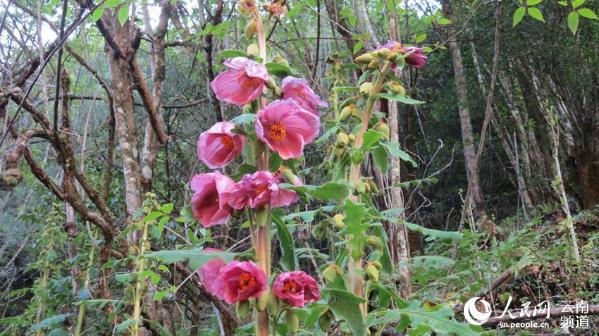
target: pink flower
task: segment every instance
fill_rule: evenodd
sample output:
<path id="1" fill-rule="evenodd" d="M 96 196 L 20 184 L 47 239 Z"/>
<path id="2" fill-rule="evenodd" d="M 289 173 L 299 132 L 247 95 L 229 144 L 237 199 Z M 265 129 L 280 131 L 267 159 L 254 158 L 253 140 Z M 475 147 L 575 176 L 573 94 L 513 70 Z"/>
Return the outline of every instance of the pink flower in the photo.
<path id="1" fill-rule="evenodd" d="M 257 120 L 255 126 L 257 137 L 268 145 L 270 149 L 277 152 L 284 159 L 297 158 L 303 155 L 303 146 L 313 141 L 319 133 L 320 122 L 317 116 L 307 111 L 290 98 L 283 100 L 275 100 L 261 110 L 257 115 Z"/>
<path id="2" fill-rule="evenodd" d="M 233 261 L 218 270 L 218 274 L 211 285 L 209 291 L 220 299 L 230 304 L 247 299 L 251 297 L 259 297 L 267 288 L 267 279 L 265 273 L 257 265 L 250 261 Z"/>
<path id="3" fill-rule="evenodd" d="M 405 59 L 406 63 L 416 68 L 422 68 L 425 64 L 427 60 L 428 57 L 422 53 L 423 49 L 424 48 L 412 47 L 406 47 L 402 53 L 407 55 Z"/>
<path id="4" fill-rule="evenodd" d="M 199 270 L 201 280 L 203 284 L 207 291 L 214 295 L 213 286 L 221 268 L 226 264 L 221 258 L 216 258 L 211 260 L 202 266 Z M 207 250 L 209 249 L 204 249 L 205 252 L 212 252 Z"/>
<path id="5" fill-rule="evenodd" d="M 190 185 L 193 192 L 192 201 L 192 214 L 198 219 L 202 226 L 207 227 L 215 225 L 223 224 L 229 219 L 231 209 L 223 200 L 221 196 L 224 191 L 229 189 L 236 183 L 228 177 L 223 175 L 218 172 L 193 175 Z"/>
<path id="6" fill-rule="evenodd" d="M 289 76 L 283 79 L 281 92 L 284 99 L 290 98 L 297 102 L 301 107 L 319 117 L 318 107 L 328 107 L 328 104 L 319 97 L 309 86 L 306 80 Z"/>
<path id="7" fill-rule="evenodd" d="M 282 207 L 287 206 L 297 201 L 297 195 L 294 190 L 281 189 L 278 184 L 281 182 L 280 177 L 267 171 L 259 171 L 253 174 L 247 174 L 231 188 L 223 194 L 223 199 L 233 208 L 238 210 L 247 206 L 251 208 L 260 208 L 269 205 L 272 207 Z"/>
<path id="8" fill-rule="evenodd" d="M 274 280 L 273 291 L 276 296 L 290 305 L 296 307 L 304 307 L 305 304 L 317 301 L 320 299 L 320 292 L 317 284 L 314 278 L 302 271 L 290 272 L 282 273 Z"/>
<path id="9" fill-rule="evenodd" d="M 218 99 L 226 102 L 240 106 L 244 105 L 254 100 L 260 96 L 263 91 L 265 83 L 268 79 L 268 73 L 266 67 L 261 64 L 244 57 L 237 57 L 226 60 L 223 64 L 230 69 L 221 73 L 211 82 L 211 87 Z"/>
<path id="10" fill-rule="evenodd" d="M 230 122 L 218 122 L 209 129 L 201 134 L 198 140 L 197 149 L 197 154 L 199 159 L 212 169 L 220 168 L 225 166 L 237 157 L 241 152 L 243 148 L 245 137 L 241 135 L 231 132 L 235 128 L 235 124 Z"/>

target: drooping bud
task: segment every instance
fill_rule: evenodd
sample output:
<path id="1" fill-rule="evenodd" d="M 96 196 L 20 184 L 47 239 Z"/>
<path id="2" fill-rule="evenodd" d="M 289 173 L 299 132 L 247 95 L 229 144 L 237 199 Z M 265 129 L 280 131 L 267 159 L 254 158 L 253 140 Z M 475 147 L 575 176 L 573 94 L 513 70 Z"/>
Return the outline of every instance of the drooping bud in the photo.
<path id="1" fill-rule="evenodd" d="M 283 166 L 279 167 L 279 171 L 283 177 L 287 182 L 296 186 L 302 186 L 303 184 L 301 180 L 298 176 L 294 174 L 292 170 L 287 167 Z"/>
<path id="2" fill-rule="evenodd" d="M 336 279 L 338 276 L 342 276 L 343 274 L 342 270 L 336 265 L 334 264 L 329 264 L 322 273 L 323 278 L 329 283 L 333 283 Z"/>
<path id="3" fill-rule="evenodd" d="M 339 147 L 345 147 L 349 142 L 349 138 L 347 134 L 343 132 L 341 132 L 337 134 L 337 136 L 336 145 Z"/>
<path id="4" fill-rule="evenodd" d="M 338 229 L 342 229 L 346 226 L 344 222 L 345 216 L 344 214 L 339 214 L 341 213 L 334 215 L 333 218 L 335 225 Z"/>
<path id="5" fill-rule="evenodd" d="M 377 269 L 381 270 L 382 268 L 382 264 L 377 260 L 373 260 L 375 261 L 371 261 L 368 263 L 374 265 Z"/>
<path id="6" fill-rule="evenodd" d="M 389 127 L 385 122 L 381 121 L 380 121 L 375 125 L 374 129 L 377 131 L 378 131 L 383 134 L 383 138 L 386 140 L 389 140 L 390 136 L 390 132 Z"/>
<path id="7" fill-rule="evenodd" d="M 365 269 L 365 274 L 367 279 L 372 281 L 374 282 L 378 282 L 379 280 L 379 276 L 380 272 L 377 268 L 377 267 L 369 263 Z"/>
<path id="8" fill-rule="evenodd" d="M 339 117 L 339 121 L 343 121 L 350 117 L 351 116 L 359 116 L 360 110 L 356 104 L 350 104 L 346 106 L 342 109 L 342 110 Z"/>
<path id="9" fill-rule="evenodd" d="M 389 81 L 384 84 L 385 91 L 386 90 L 391 93 L 400 95 L 405 96 L 406 92 L 405 88 L 399 83 L 395 81 Z"/>
<path id="10" fill-rule="evenodd" d="M 291 310 L 287 310 L 286 313 L 286 324 L 290 333 L 295 333 L 298 331 L 299 327 L 299 319 L 297 315 Z"/>
<path id="11" fill-rule="evenodd" d="M 275 63 L 283 65 L 287 67 L 289 67 L 289 64 L 287 60 L 283 57 L 279 55 L 272 57 L 272 61 Z"/>
<path id="12" fill-rule="evenodd" d="M 367 244 L 376 250 L 382 251 L 384 247 L 383 244 L 382 240 L 379 237 L 375 236 L 368 236 L 367 240 Z"/>
<path id="13" fill-rule="evenodd" d="M 271 294 L 270 295 L 270 290 L 267 290 L 257 299 L 256 306 L 259 312 L 260 311 L 264 311 L 269 303 Z"/>
<path id="14" fill-rule="evenodd" d="M 246 50 L 246 53 L 248 57 L 258 57 L 259 55 L 259 48 L 256 44 L 252 43 L 250 44 L 249 44 Z"/>
<path id="15" fill-rule="evenodd" d="M 377 55 L 385 59 L 389 59 L 391 56 L 395 56 L 391 50 L 387 48 L 381 48 L 376 51 Z"/>
<path id="16" fill-rule="evenodd" d="M 257 22 L 253 19 L 249 21 L 245 28 L 245 35 L 247 39 L 251 39 L 256 31 Z"/>
<path id="17" fill-rule="evenodd" d="M 379 191 L 379 189 L 376 183 L 371 179 L 369 179 L 368 181 L 369 187 L 370 185 L 371 192 L 378 193 Z"/>
<path id="18" fill-rule="evenodd" d="M 361 64 L 366 64 L 370 63 L 373 59 L 373 57 L 371 53 L 365 53 L 355 58 L 355 62 Z"/>
<path id="19" fill-rule="evenodd" d="M 321 314 L 318 321 L 320 329 L 324 332 L 328 331 L 334 318 L 334 317 L 331 311 L 327 309 L 324 313 Z"/>
<path id="20" fill-rule="evenodd" d="M 377 59 L 373 59 L 370 63 L 369 62 L 367 68 L 370 69 L 377 69 L 380 65 L 379 61 Z"/>
<path id="21" fill-rule="evenodd" d="M 359 90 L 360 94 L 365 95 L 372 95 L 373 85 L 371 82 L 365 82 L 360 85 Z"/>
<path id="22" fill-rule="evenodd" d="M 241 300 L 243 301 L 238 301 L 236 304 L 236 309 L 237 317 L 241 320 L 242 320 L 247 316 L 250 309 L 250 304 L 248 300 Z"/>

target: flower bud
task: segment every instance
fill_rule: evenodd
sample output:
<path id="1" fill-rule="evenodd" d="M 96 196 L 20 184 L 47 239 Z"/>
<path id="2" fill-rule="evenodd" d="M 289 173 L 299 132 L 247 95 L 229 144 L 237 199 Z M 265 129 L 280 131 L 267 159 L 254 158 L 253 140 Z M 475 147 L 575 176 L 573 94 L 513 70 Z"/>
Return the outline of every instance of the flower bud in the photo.
<path id="1" fill-rule="evenodd" d="M 236 304 L 236 309 L 237 317 L 241 320 L 242 320 L 247 316 L 250 309 L 250 304 L 248 300 L 241 300 L 243 301 L 238 301 Z"/>
<path id="2" fill-rule="evenodd" d="M 366 192 L 366 184 L 362 181 L 360 181 L 354 186 L 356 194 L 365 194 Z"/>
<path id="3" fill-rule="evenodd" d="M 377 269 L 381 270 L 382 268 L 382 264 L 377 260 L 373 260 L 375 261 L 371 261 L 368 263 L 374 265 Z"/>
<path id="4" fill-rule="evenodd" d="M 336 265 L 334 264 L 329 264 L 322 273 L 323 278 L 329 283 L 333 283 L 336 279 L 338 276 L 342 276 L 343 274 L 342 270 Z"/>
<path id="5" fill-rule="evenodd" d="M 365 270 L 365 274 L 367 279 L 372 281 L 374 282 L 378 282 L 379 280 L 379 271 L 374 265 L 370 264 L 368 264 Z"/>
<path id="6" fill-rule="evenodd" d="M 344 214 L 337 214 L 333 216 L 333 219 L 336 227 L 340 229 L 342 229 L 346 226 L 344 222 L 345 216 Z"/>
<path id="7" fill-rule="evenodd" d="M 287 182 L 296 186 L 302 186 L 303 184 L 301 180 L 298 176 L 294 174 L 292 170 L 284 166 L 279 167 L 279 171 L 283 177 Z"/>
<path id="8" fill-rule="evenodd" d="M 384 88 L 388 91 L 392 93 L 404 96 L 406 93 L 406 91 L 404 87 L 399 83 L 395 81 L 389 81 L 384 84 Z"/>
<path id="9" fill-rule="evenodd" d="M 272 61 L 275 63 L 283 65 L 287 67 L 289 67 L 289 64 L 287 60 L 283 57 L 279 55 L 272 57 Z"/>
<path id="10" fill-rule="evenodd" d="M 391 56 L 395 56 L 391 50 L 387 48 L 381 48 L 376 51 L 377 55 L 385 59 L 389 59 Z"/>
<path id="11" fill-rule="evenodd" d="M 257 306 L 258 311 L 264 311 L 269 303 L 271 294 L 270 295 L 270 290 L 266 290 L 258 299 L 256 303 L 256 308 Z"/>
<path id="12" fill-rule="evenodd" d="M 347 134 L 343 132 L 341 132 L 337 134 L 337 136 L 336 145 L 339 147 L 345 147 L 349 142 L 349 138 Z"/>
<path id="13" fill-rule="evenodd" d="M 355 62 L 361 64 L 366 64 L 370 63 L 373 59 L 373 57 L 371 53 L 365 53 L 355 58 Z"/>
<path id="14" fill-rule="evenodd" d="M 372 95 L 373 85 L 371 82 L 365 82 L 360 85 L 359 90 L 360 94 L 365 95 Z"/>
<path id="15" fill-rule="evenodd" d="M 372 192 L 377 193 L 379 192 L 379 189 L 376 183 L 371 179 L 366 183 L 368 183 Z"/>
<path id="16" fill-rule="evenodd" d="M 320 329 L 326 333 L 329 329 L 334 318 L 334 317 L 331 311 L 327 309 L 324 313 L 321 314 L 318 321 Z"/>
<path id="17" fill-rule="evenodd" d="M 376 250 L 382 251 L 384 246 L 382 241 L 379 237 L 375 236 L 368 236 L 367 240 L 367 244 Z"/>
<path id="18" fill-rule="evenodd" d="M 370 69 L 377 69 L 380 65 L 379 61 L 377 59 L 373 59 L 368 65 L 367 68 Z"/>
<path id="19" fill-rule="evenodd" d="M 295 333 L 298 331 L 299 327 L 299 319 L 297 315 L 291 310 L 287 310 L 286 313 L 286 324 L 290 333 Z"/>
<path id="20" fill-rule="evenodd" d="M 267 303 L 267 307 L 269 314 L 274 315 L 278 313 L 279 307 L 279 299 L 275 296 L 277 295 L 270 295 L 268 305 Z"/>
<path id="21" fill-rule="evenodd" d="M 248 57 L 258 57 L 259 55 L 259 48 L 256 44 L 252 43 L 248 45 L 248 46 L 246 49 L 246 53 Z"/>
<path id="22" fill-rule="evenodd" d="M 349 134 L 348 137 L 349 137 L 349 141 L 353 143 L 354 141 L 355 143 L 355 135 L 353 134 Z"/>
<path id="23" fill-rule="evenodd" d="M 256 31 L 256 21 L 253 19 L 249 21 L 245 28 L 245 35 L 247 39 L 251 39 Z"/>
<path id="24" fill-rule="evenodd" d="M 237 7 L 239 12 L 242 16 L 248 16 L 253 12 L 255 5 L 255 0 L 240 0 L 240 1 Z"/>
<path id="25" fill-rule="evenodd" d="M 335 151 L 335 155 L 338 157 L 342 157 L 345 152 L 345 148 L 336 148 Z"/>
<path id="26" fill-rule="evenodd" d="M 374 129 L 377 131 L 378 131 L 383 134 L 383 138 L 386 140 L 389 140 L 390 136 L 390 132 L 389 127 L 385 122 L 381 121 L 380 121 L 375 125 Z"/>

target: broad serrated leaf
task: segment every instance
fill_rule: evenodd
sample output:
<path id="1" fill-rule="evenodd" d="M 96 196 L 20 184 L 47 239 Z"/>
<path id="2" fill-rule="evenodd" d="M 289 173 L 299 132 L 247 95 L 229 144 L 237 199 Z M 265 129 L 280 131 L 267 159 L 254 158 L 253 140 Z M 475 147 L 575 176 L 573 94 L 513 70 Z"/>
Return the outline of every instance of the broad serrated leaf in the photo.
<path id="1" fill-rule="evenodd" d="M 375 130 L 367 130 L 363 135 L 363 142 L 361 148 L 363 150 L 370 150 L 378 141 L 384 137 L 383 133 L 380 132 Z"/>
<path id="2" fill-rule="evenodd" d="M 237 125 L 254 123 L 256 119 L 256 114 L 246 113 L 242 114 L 241 114 L 229 121 Z"/>
<path id="3" fill-rule="evenodd" d="M 227 59 L 237 57 L 247 57 L 246 52 L 241 50 L 240 50 L 226 49 L 228 50 L 224 50 L 218 53 L 218 57 L 219 57 L 222 59 Z"/>
<path id="4" fill-rule="evenodd" d="M 526 8 L 524 7 L 520 7 L 514 12 L 513 19 L 513 27 L 517 26 L 522 20 L 526 13 Z"/>
<path id="5" fill-rule="evenodd" d="M 537 8 L 535 7 L 529 7 L 528 10 L 528 14 L 533 18 L 539 21 L 545 22 L 542 12 Z"/>
<path id="6" fill-rule="evenodd" d="M 413 231 L 419 232 L 425 235 L 443 240 L 459 240 L 462 238 L 462 234 L 457 231 L 444 231 L 426 228 L 416 224 L 407 222 L 404 222 L 404 225 L 409 229 Z"/>
<path id="7" fill-rule="evenodd" d="M 573 11 L 573 12 L 570 13 L 567 18 L 567 23 L 569 28 L 573 34 L 576 34 L 578 28 L 579 22 L 579 17 L 578 13 Z"/>
<path id="8" fill-rule="evenodd" d="M 404 161 L 408 162 L 415 168 L 419 165 L 411 158 L 409 154 L 399 148 L 399 144 L 394 142 L 382 142 L 383 146 L 385 146 L 391 156 L 397 157 Z"/>
<path id="9" fill-rule="evenodd" d="M 596 13 L 592 10 L 588 8 L 582 8 L 578 10 L 577 9 L 578 14 L 583 17 L 590 19 L 595 19 L 593 20 L 599 19 L 599 18 Z"/>
<path id="10" fill-rule="evenodd" d="M 129 6 L 128 4 L 124 6 L 123 6 L 120 8 L 119 9 L 117 15 L 119 23 L 122 25 L 127 21 L 129 14 Z"/>
<path id="11" fill-rule="evenodd" d="M 236 253 L 224 252 L 205 252 L 199 249 L 195 249 L 191 250 L 165 250 L 153 252 L 146 254 L 147 257 L 159 259 L 162 263 L 167 264 L 189 261 L 188 267 L 195 271 L 211 260 L 216 258 L 220 258 L 227 262 L 232 261 Z"/>
<path id="12" fill-rule="evenodd" d="M 383 174 L 386 174 L 388 170 L 389 166 L 388 154 L 387 151 L 384 146 L 377 146 L 373 149 L 372 153 L 373 155 L 373 159 L 375 163 L 379 168 Z"/>
<path id="13" fill-rule="evenodd" d="M 389 249 L 389 245 L 387 243 L 389 240 L 387 235 L 383 227 L 381 225 L 375 226 L 373 230 L 375 234 L 380 238 L 383 243 L 383 251 L 382 256 L 378 259 L 382 266 L 382 270 L 386 273 L 389 274 L 393 273 L 393 263 L 391 258 L 391 254 Z"/>
<path id="14" fill-rule="evenodd" d="M 344 320 L 347 324 L 353 335 L 366 335 L 366 327 L 361 313 L 360 304 L 366 301 L 362 298 L 358 297 L 349 292 L 338 289 L 323 289 L 322 293 L 328 297 L 328 304 L 337 319 Z"/>
<path id="15" fill-rule="evenodd" d="M 356 54 L 363 48 L 364 44 L 362 41 L 358 41 L 360 42 L 357 42 L 354 46 L 352 51 L 354 55 Z"/>
<path id="16" fill-rule="evenodd" d="M 266 67 L 269 73 L 275 75 L 280 76 L 284 76 L 291 75 L 292 73 L 289 67 L 285 65 L 278 63 L 271 62 L 266 64 Z"/>

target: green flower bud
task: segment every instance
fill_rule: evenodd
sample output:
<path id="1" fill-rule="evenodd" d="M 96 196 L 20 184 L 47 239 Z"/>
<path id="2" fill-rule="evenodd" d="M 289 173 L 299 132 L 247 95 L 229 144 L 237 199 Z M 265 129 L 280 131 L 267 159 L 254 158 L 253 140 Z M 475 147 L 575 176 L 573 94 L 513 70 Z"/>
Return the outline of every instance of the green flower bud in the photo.
<path id="1" fill-rule="evenodd" d="M 329 329 L 334 318 L 334 317 L 331 311 L 327 309 L 324 313 L 321 314 L 318 321 L 320 329 L 326 333 Z"/>
<path id="2" fill-rule="evenodd" d="M 249 21 L 245 28 L 245 35 L 247 39 L 251 39 L 255 33 L 257 24 L 255 20 L 253 19 Z"/>
<path id="3" fill-rule="evenodd" d="M 379 237 L 375 236 L 369 236 L 367 239 L 367 244 L 376 250 L 382 251 L 384 246 L 382 241 Z"/>
<path id="4" fill-rule="evenodd" d="M 253 44 L 249 44 L 246 50 L 246 53 L 248 57 L 258 57 L 259 55 L 259 48 L 256 44 L 252 43 Z"/>
<path id="5" fill-rule="evenodd" d="M 384 84 L 384 88 L 388 91 L 392 93 L 404 96 L 406 93 L 406 91 L 404 87 L 399 83 L 395 81 L 389 81 Z"/>
<path id="6" fill-rule="evenodd" d="M 365 95 L 372 95 L 373 85 L 371 82 L 365 82 L 360 85 L 359 90 L 360 94 Z"/>
<path id="7" fill-rule="evenodd" d="M 390 136 L 390 131 L 389 126 L 384 122 L 380 121 L 375 125 L 374 129 L 377 131 L 378 131 L 383 134 L 383 138 L 386 140 L 389 140 Z"/>
<path id="8" fill-rule="evenodd" d="M 236 304 L 236 309 L 237 317 L 241 320 L 245 319 L 246 315 L 247 316 L 250 309 L 250 304 L 248 300 L 244 300 L 242 301 L 238 301 Z"/>
<path id="9" fill-rule="evenodd" d="M 354 186 L 357 195 L 358 194 L 365 194 L 366 192 L 366 184 L 364 182 L 360 181 Z"/>
<path id="10" fill-rule="evenodd" d="M 379 271 L 374 265 L 370 264 L 369 263 L 365 270 L 365 274 L 367 279 L 372 281 L 374 282 L 378 282 L 379 280 Z"/>
<path id="11" fill-rule="evenodd" d="M 329 264 L 322 273 L 323 278 L 329 283 L 333 283 L 338 276 L 342 276 L 343 274 L 342 270 L 336 265 L 334 264 Z"/>
<path id="12" fill-rule="evenodd" d="M 343 132 L 341 132 L 337 134 L 337 138 L 336 143 L 338 147 L 345 147 L 349 142 L 349 138 L 347 134 Z"/>
<path id="13" fill-rule="evenodd" d="M 373 59 L 373 57 L 371 53 L 365 53 L 355 58 L 355 62 L 361 64 L 366 64 L 370 63 Z"/>
<path id="14" fill-rule="evenodd" d="M 283 57 L 279 55 L 276 56 L 272 58 L 272 60 L 275 63 L 283 65 L 287 67 L 289 67 L 289 64 L 287 60 Z"/>
<path id="15" fill-rule="evenodd" d="M 355 143 L 355 135 L 351 134 L 349 134 L 348 137 L 349 137 L 349 141 L 353 143 L 354 141 Z"/>
<path id="16" fill-rule="evenodd" d="M 373 59 L 368 65 L 367 68 L 370 69 L 377 69 L 380 65 L 379 61 L 377 59 Z"/>
<path id="17" fill-rule="evenodd" d="M 262 312 L 263 311 L 265 310 L 269 302 L 271 294 L 270 295 L 270 290 L 266 290 L 258 299 L 256 305 L 257 309 Z"/>
<path id="18" fill-rule="evenodd" d="M 298 331 L 299 327 L 299 319 L 297 315 L 291 310 L 287 310 L 286 313 L 286 324 L 290 333 L 295 333 Z"/>
<path id="19" fill-rule="evenodd" d="M 279 299 L 274 295 L 270 295 L 269 297 L 269 301 L 267 307 L 269 314 L 273 315 L 277 313 L 279 308 Z"/>
<path id="20" fill-rule="evenodd" d="M 333 216 L 333 219 L 336 227 L 340 229 L 342 229 L 346 226 L 344 222 L 345 216 L 344 214 L 337 214 Z"/>
<path id="21" fill-rule="evenodd" d="M 380 192 L 379 191 L 377 184 L 371 179 L 366 183 L 368 183 L 372 192 L 376 193 Z"/>

